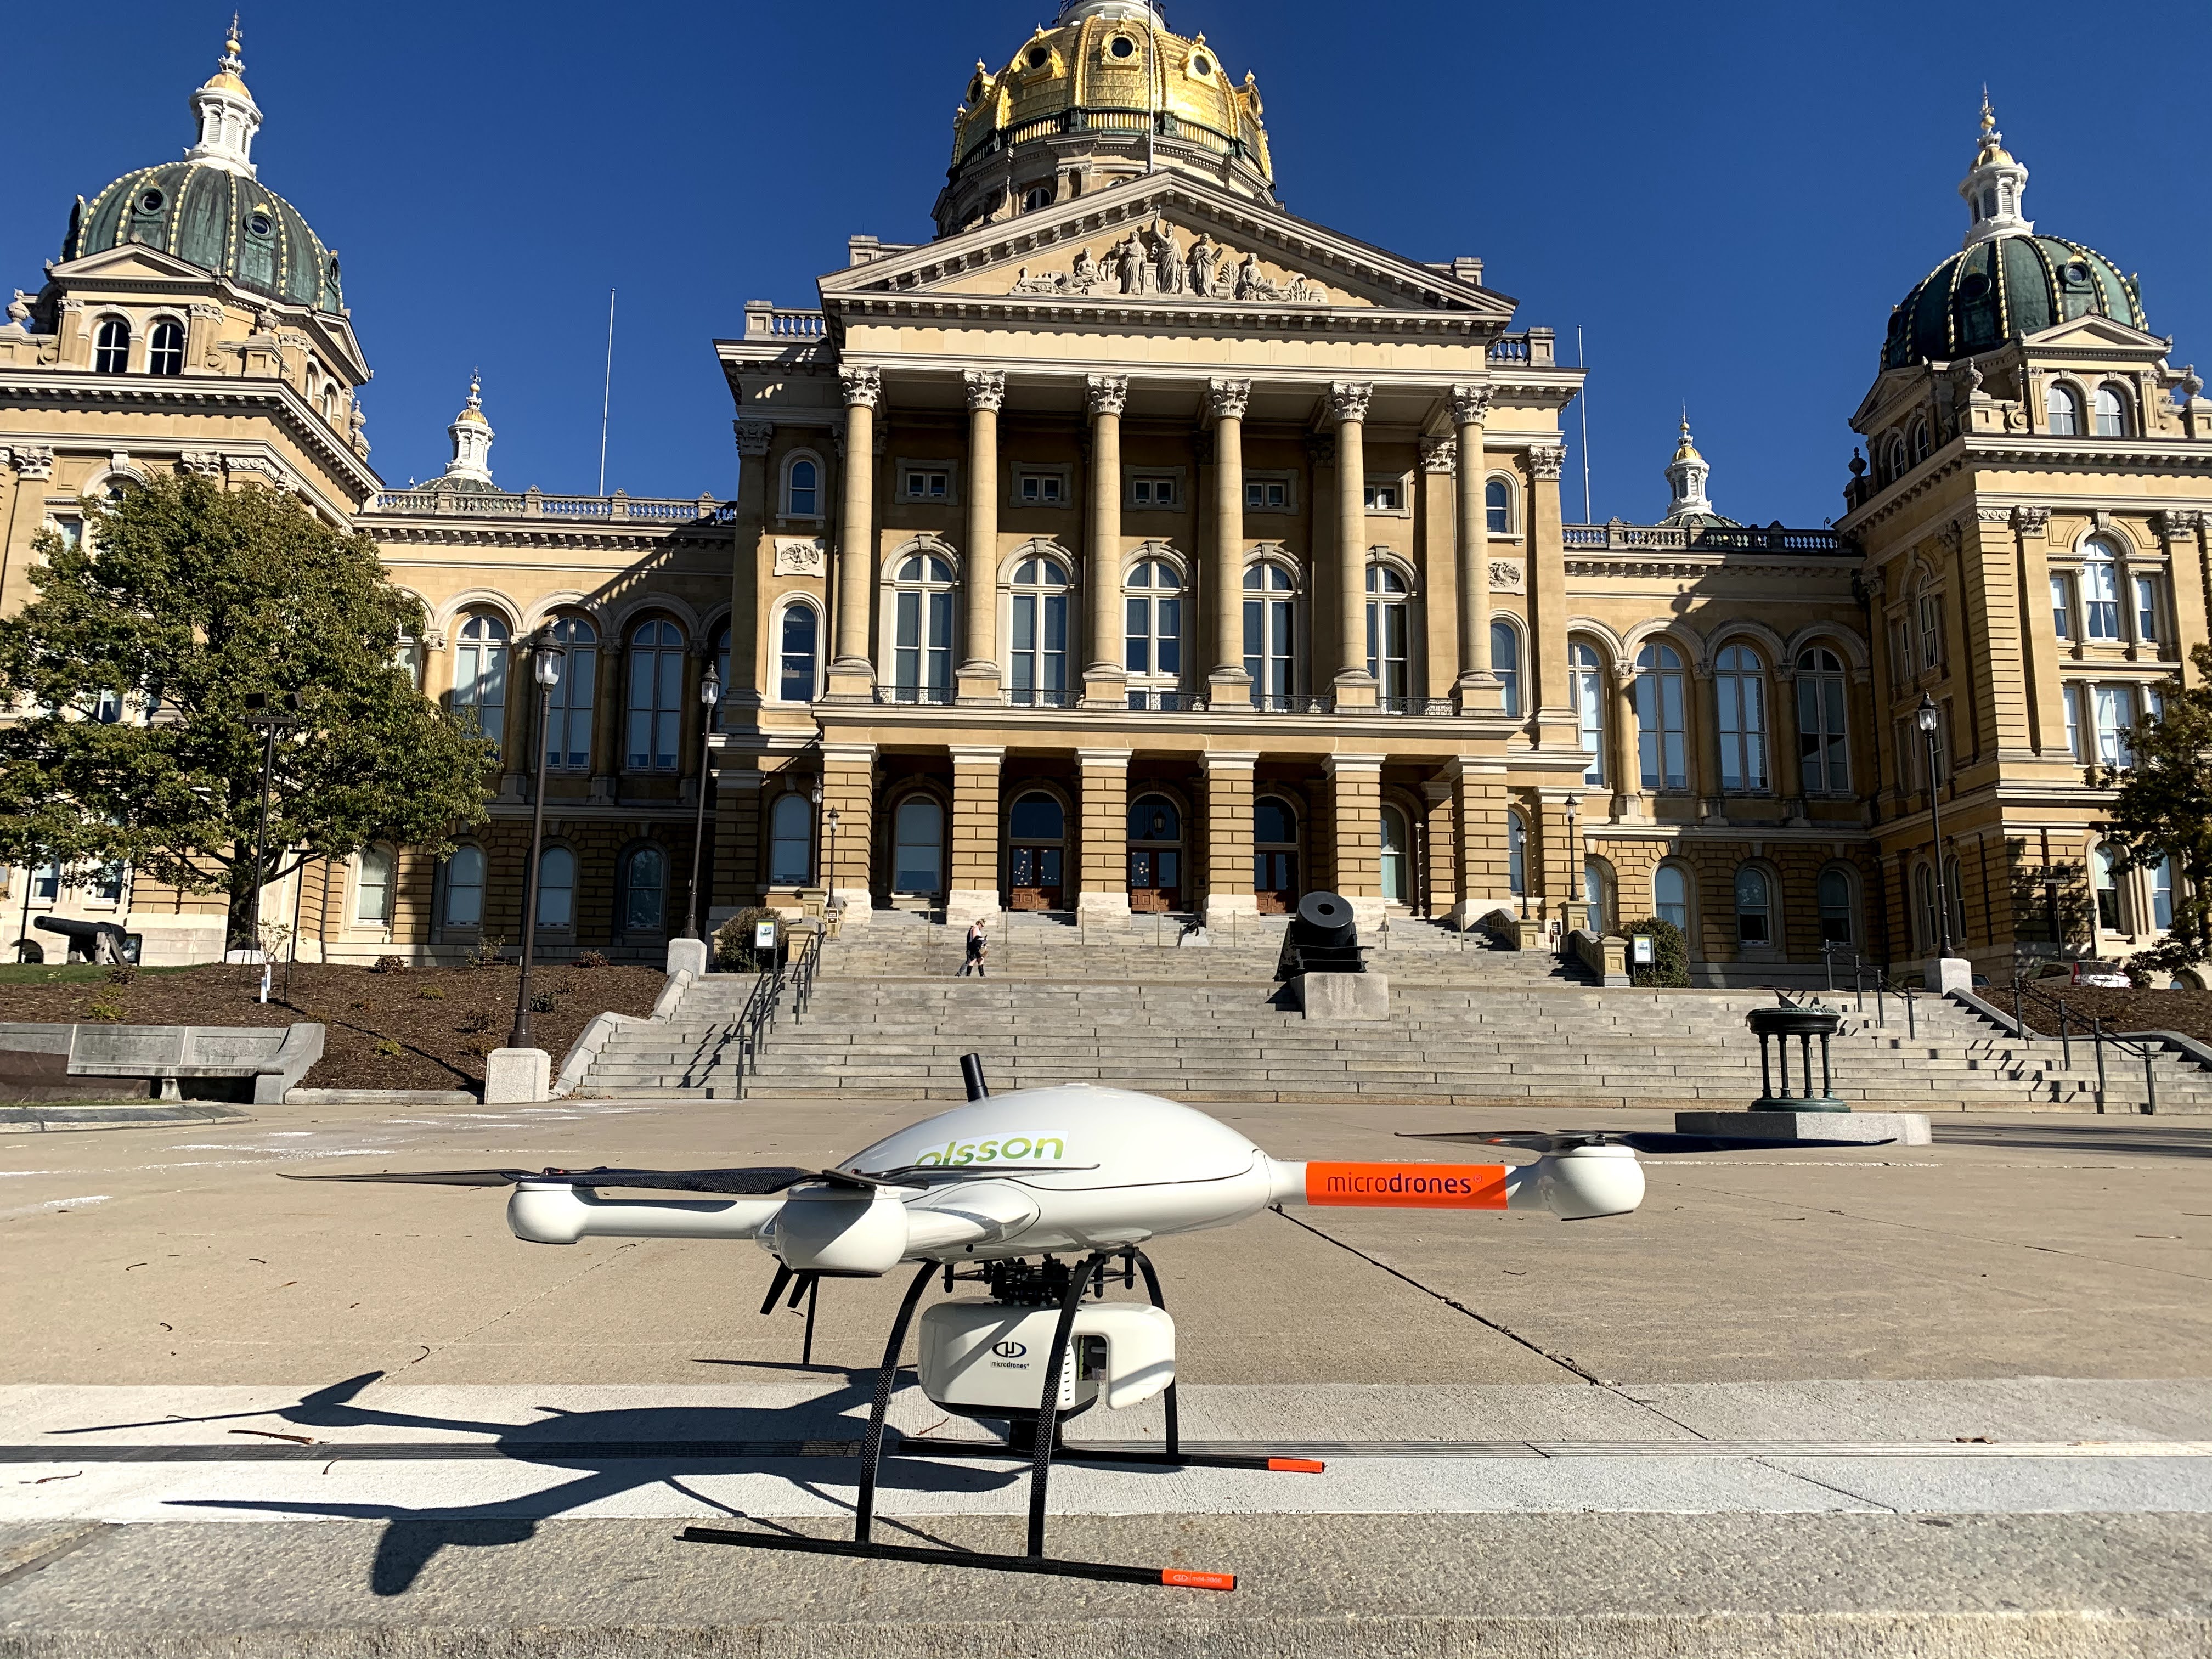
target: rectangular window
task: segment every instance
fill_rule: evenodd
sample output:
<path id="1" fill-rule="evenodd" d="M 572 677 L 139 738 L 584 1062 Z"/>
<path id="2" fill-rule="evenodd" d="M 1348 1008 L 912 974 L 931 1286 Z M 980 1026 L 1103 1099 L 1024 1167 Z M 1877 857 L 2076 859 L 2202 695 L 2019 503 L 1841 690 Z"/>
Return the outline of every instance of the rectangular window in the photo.
<path id="1" fill-rule="evenodd" d="M 1019 497 L 1024 503 L 1030 505 L 1056 506 L 1062 502 L 1064 480 L 1059 473 L 1024 473 L 1019 476 Z"/>
<path id="2" fill-rule="evenodd" d="M 1171 477 L 1135 477 L 1130 481 L 1130 501 L 1134 506 L 1158 508 L 1173 507 L 1176 500 L 1176 480 Z"/>
<path id="3" fill-rule="evenodd" d="M 1395 513 L 1401 509 L 1401 488 L 1397 483 L 1369 483 L 1364 486 L 1364 508 L 1370 512 Z"/>
<path id="4" fill-rule="evenodd" d="M 1895 738 L 1893 748 L 1897 786 L 1900 792 L 1909 793 L 1919 788 L 1918 776 L 1922 763 L 1921 739 L 1914 722 L 1907 718 L 1895 721 Z"/>
<path id="5" fill-rule="evenodd" d="M 2069 684 L 2063 688 L 2063 692 L 2068 750 L 2072 757 L 2078 763 L 2086 763 L 2087 757 L 2084 751 L 2081 715 L 2081 701 L 2082 687 Z"/>
<path id="6" fill-rule="evenodd" d="M 1933 595 L 1923 595 L 1919 601 L 1920 665 L 1923 670 L 1936 668 L 1942 662 L 1942 610 L 1940 597 Z"/>
<path id="7" fill-rule="evenodd" d="M 2130 730 L 2134 721 L 2136 705 L 2134 687 L 2125 685 L 2100 685 L 2093 688 L 2099 763 L 2124 768 L 2134 763 Z"/>
<path id="8" fill-rule="evenodd" d="M 1901 617 L 1892 619 L 1889 634 L 1891 672 L 1893 683 L 1901 684 L 1912 679 L 1915 672 L 1909 647 L 1909 625 L 1905 619 Z"/>
<path id="9" fill-rule="evenodd" d="M 2149 869 L 2149 881 L 2152 915 L 2154 929 L 2166 932 L 2172 927 L 2173 918 L 2173 872 L 2172 861 L 2169 858 L 2161 860 Z"/>
<path id="10" fill-rule="evenodd" d="M 1247 507 L 1271 510 L 1287 510 L 1290 501 L 1287 481 L 1273 479 L 1248 479 L 1245 487 L 1245 503 Z"/>
<path id="11" fill-rule="evenodd" d="M 942 471 L 909 469 L 906 474 L 905 495 L 911 501 L 944 501 L 949 497 L 949 472 Z"/>
<path id="12" fill-rule="evenodd" d="M 2156 578 L 2149 576 L 2139 576 L 2135 579 L 2137 639 L 2143 642 L 2155 641 L 2160 636 Z"/>
<path id="13" fill-rule="evenodd" d="M 1151 600 L 1145 598 L 1130 598 L 1126 600 L 1125 635 L 1126 639 L 1125 667 L 1128 672 L 1143 674 L 1152 672 Z"/>
<path id="14" fill-rule="evenodd" d="M 82 546 L 83 529 L 82 520 L 74 517 L 56 518 L 52 527 L 68 550 L 76 551 Z"/>
<path id="15" fill-rule="evenodd" d="M 2069 580 L 2065 575 L 2053 573 L 2050 580 L 2055 636 L 2062 642 L 2072 638 L 2071 625 L 2072 607 Z"/>

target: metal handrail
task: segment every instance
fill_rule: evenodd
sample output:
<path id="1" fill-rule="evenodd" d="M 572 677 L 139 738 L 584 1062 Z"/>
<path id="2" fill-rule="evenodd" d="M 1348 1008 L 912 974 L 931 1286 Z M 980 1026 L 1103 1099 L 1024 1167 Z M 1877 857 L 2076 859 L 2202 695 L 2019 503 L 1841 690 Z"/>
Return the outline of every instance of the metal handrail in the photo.
<path id="1" fill-rule="evenodd" d="M 757 1073 L 764 1040 L 775 1025 L 786 980 L 786 969 L 780 959 L 761 971 L 744 1006 L 732 1026 L 731 1043 L 736 1049 L 735 1064 L 740 1085 L 749 1072 Z"/>
<path id="2" fill-rule="evenodd" d="M 2062 1069 L 2071 1071 L 2070 1023 L 2086 1019 L 2094 1048 L 2097 1074 L 2097 1109 L 2100 1115 L 2106 1113 L 2107 1077 L 2105 1047 L 2108 1042 L 2125 1052 L 2136 1054 L 2142 1061 L 2146 1084 L 2145 1115 L 2156 1115 L 2155 1055 L 2165 1045 L 2145 1038 L 2133 1038 L 2105 1030 L 2103 1019 L 2069 1011 L 2063 998 L 2036 989 L 2016 972 L 2012 984 L 2015 1030 L 2024 1045 L 2032 1047 L 2033 1038 L 2024 1021 L 2024 1008 L 2029 1000 L 2057 1012 L 2062 1054 Z"/>
<path id="3" fill-rule="evenodd" d="M 1856 1012 L 1863 1015 L 1867 982 L 1870 975 L 1876 1000 L 1876 1025 L 1887 1029 L 1886 997 L 1894 994 L 1905 1003 L 1909 1040 L 1917 1040 L 1917 999 L 1927 993 L 1893 982 L 1883 969 L 1868 965 L 1856 947 L 1833 941 L 1823 941 L 1822 949 L 1828 991 L 1835 993 L 1835 959 L 1838 955 L 1850 957 Z"/>
<path id="4" fill-rule="evenodd" d="M 824 933 L 820 930 L 809 934 L 800 951 L 797 963 L 790 969 L 793 1021 L 803 1017 L 809 1007 L 815 981 L 819 967 Z"/>

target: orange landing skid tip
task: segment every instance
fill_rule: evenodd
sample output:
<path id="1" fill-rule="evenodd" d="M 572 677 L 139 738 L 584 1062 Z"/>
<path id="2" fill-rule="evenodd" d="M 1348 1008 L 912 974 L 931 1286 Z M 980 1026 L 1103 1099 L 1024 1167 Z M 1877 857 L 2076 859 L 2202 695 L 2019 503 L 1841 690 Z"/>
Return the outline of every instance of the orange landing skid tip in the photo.
<path id="1" fill-rule="evenodd" d="M 1312 1474 L 1325 1474 L 1327 1466 L 1323 1461 L 1296 1458 L 1270 1458 L 1266 1461 L 1268 1471 Z"/>

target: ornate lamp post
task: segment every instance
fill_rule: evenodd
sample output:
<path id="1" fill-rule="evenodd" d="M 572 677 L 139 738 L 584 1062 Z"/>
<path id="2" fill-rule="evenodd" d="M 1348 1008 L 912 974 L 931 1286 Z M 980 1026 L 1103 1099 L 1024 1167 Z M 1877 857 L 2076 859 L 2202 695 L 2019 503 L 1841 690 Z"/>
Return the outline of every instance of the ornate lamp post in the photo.
<path id="1" fill-rule="evenodd" d="M 1934 848 L 1935 878 L 1939 915 L 1939 955 L 1947 959 L 1954 955 L 1949 903 L 1942 848 L 1937 786 L 1937 756 L 1936 739 L 1941 715 L 1931 696 L 1925 692 L 1914 718 L 1924 741 L 1928 792 Z"/>
<path id="2" fill-rule="evenodd" d="M 821 884 L 826 889 L 825 912 L 834 912 L 837 906 L 836 892 L 834 884 L 836 865 L 836 837 L 839 823 L 839 812 L 833 807 L 822 816 L 828 839 L 828 854 L 824 867 L 821 872 Z"/>
<path id="3" fill-rule="evenodd" d="M 1588 913 L 1588 884 L 1581 844 L 1578 819 L 1580 808 L 1580 795 L 1571 793 L 1566 799 L 1565 805 L 1569 844 L 1571 890 L 1582 903 L 1584 912 L 1583 927 L 1593 927 L 1595 921 Z M 1559 943 L 1564 951 L 1567 943 L 1564 931 Z"/>
<path id="4" fill-rule="evenodd" d="M 541 694 L 534 764 L 533 817 L 526 885 L 520 980 L 515 1018 L 506 1046 L 510 1048 L 532 1048 L 530 1003 L 538 894 L 546 775 L 546 741 L 550 728 L 550 698 L 561 676 L 567 649 L 549 631 L 540 637 L 534 656 L 533 671 Z"/>
<path id="5" fill-rule="evenodd" d="M 683 939 L 696 939 L 702 937 L 701 874 L 708 794 L 713 775 L 713 743 L 715 718 L 722 688 L 715 664 L 708 662 L 701 683 L 700 699 L 702 708 L 702 766 L 699 776 L 689 907 Z"/>

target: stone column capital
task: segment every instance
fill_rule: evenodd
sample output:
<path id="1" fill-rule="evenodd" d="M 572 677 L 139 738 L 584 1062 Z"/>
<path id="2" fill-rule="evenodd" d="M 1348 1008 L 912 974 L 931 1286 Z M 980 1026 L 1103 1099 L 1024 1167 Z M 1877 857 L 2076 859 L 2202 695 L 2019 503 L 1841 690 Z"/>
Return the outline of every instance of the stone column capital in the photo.
<path id="1" fill-rule="evenodd" d="M 1455 436 L 1424 436 L 1419 439 L 1422 469 L 1425 473 L 1448 475 L 1455 471 L 1458 445 Z"/>
<path id="2" fill-rule="evenodd" d="M 1323 774 L 1329 777 L 1379 777 L 1382 764 L 1382 757 L 1379 756 L 1330 754 L 1321 757 Z"/>
<path id="3" fill-rule="evenodd" d="M 1218 774 L 1233 775 L 1238 774 L 1249 775 L 1255 769 L 1258 757 L 1257 751 L 1240 752 L 1207 750 L 1197 757 L 1202 770 L 1210 775 Z"/>
<path id="4" fill-rule="evenodd" d="M 2049 507 L 2021 506 L 2012 509 L 2010 516 L 2014 527 L 2025 536 L 2046 532 L 2051 514 Z"/>
<path id="5" fill-rule="evenodd" d="M 1373 389 L 1371 383 L 1353 381 L 1334 381 L 1330 384 L 1328 396 L 1332 416 L 1340 425 L 1354 422 L 1364 422 L 1367 416 Z"/>
<path id="6" fill-rule="evenodd" d="M 1538 481 L 1558 482 L 1563 474 L 1566 453 L 1564 446 L 1540 446 L 1532 447 L 1528 453 L 1533 474 Z"/>
<path id="7" fill-rule="evenodd" d="M 1076 751 L 1079 767 L 1085 769 L 1125 769 L 1128 764 L 1133 751 L 1127 748 L 1079 748 Z"/>
<path id="8" fill-rule="evenodd" d="M 1493 402 L 1493 391 L 1490 386 L 1469 383 L 1457 383 L 1450 386 L 1449 397 L 1455 424 L 1460 427 L 1483 424 L 1486 420 Z"/>
<path id="9" fill-rule="evenodd" d="M 847 405 L 860 405 L 873 409 L 878 405 L 881 396 L 881 373 L 877 368 L 855 366 L 839 369 L 839 378 L 843 400 Z"/>
<path id="10" fill-rule="evenodd" d="M 774 433 L 774 422 L 763 420 L 741 418 L 733 422 L 733 430 L 738 453 L 742 457 L 763 457 L 769 453 Z"/>
<path id="11" fill-rule="evenodd" d="M 1208 382 L 1208 398 L 1211 415 L 1217 419 L 1242 419 L 1245 415 L 1250 392 L 1250 381 L 1246 379 L 1213 378 Z"/>
<path id="12" fill-rule="evenodd" d="M 948 752 L 955 766 L 997 767 L 1002 763 L 1006 750 L 1003 745 L 963 745 L 949 746 Z"/>
<path id="13" fill-rule="evenodd" d="M 1118 417 L 1122 414 L 1127 396 L 1128 380 L 1127 376 L 1092 374 L 1086 376 L 1086 390 L 1090 411 L 1094 416 L 1110 416 Z"/>
<path id="14" fill-rule="evenodd" d="M 972 410 L 997 412 L 1002 405 L 1006 389 L 1006 376 L 1002 371 L 970 369 L 963 372 L 963 380 L 969 408 Z"/>

